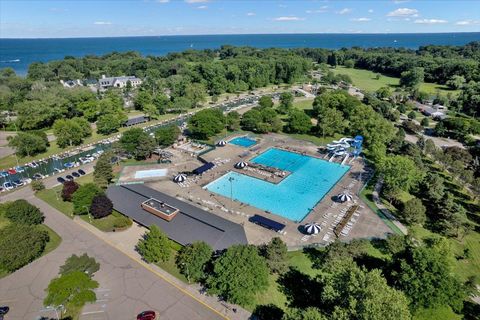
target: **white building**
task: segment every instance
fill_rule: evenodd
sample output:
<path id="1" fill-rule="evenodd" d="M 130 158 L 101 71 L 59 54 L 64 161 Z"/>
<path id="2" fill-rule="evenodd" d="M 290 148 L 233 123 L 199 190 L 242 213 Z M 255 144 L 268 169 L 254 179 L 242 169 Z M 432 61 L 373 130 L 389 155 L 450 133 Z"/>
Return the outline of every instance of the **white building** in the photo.
<path id="1" fill-rule="evenodd" d="M 128 82 L 130 82 L 132 87 L 136 88 L 137 87 L 141 85 L 142 81 L 142 80 L 134 76 L 109 77 L 105 77 L 103 74 L 101 79 L 99 79 L 98 84 L 100 88 L 104 89 L 112 87 L 118 88 L 122 88 L 126 87 Z"/>

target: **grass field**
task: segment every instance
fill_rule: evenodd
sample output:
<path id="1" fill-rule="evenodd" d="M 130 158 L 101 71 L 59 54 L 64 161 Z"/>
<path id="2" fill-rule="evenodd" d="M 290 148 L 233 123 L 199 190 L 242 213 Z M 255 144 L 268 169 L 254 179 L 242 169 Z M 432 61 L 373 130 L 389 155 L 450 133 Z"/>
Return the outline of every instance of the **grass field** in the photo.
<path id="1" fill-rule="evenodd" d="M 81 215 L 80 218 L 85 221 L 91 224 L 100 230 L 106 232 L 117 230 L 121 230 L 130 227 L 132 223 L 130 219 L 113 210 L 112 214 L 104 218 L 98 219 L 91 218 L 87 215 Z M 61 195 L 62 185 L 49 189 L 45 189 L 36 193 L 35 195 L 70 218 L 74 218 L 73 209 L 73 204 L 70 202 L 66 202 L 61 199 Z M 76 179 L 76 183 L 83 184 L 93 181 L 93 175 L 89 174 Z"/>
<path id="2" fill-rule="evenodd" d="M 359 69 L 348 68 L 341 66 L 336 67 L 331 69 L 335 74 L 345 74 L 349 76 L 352 80 L 354 85 L 359 88 L 366 91 L 373 92 L 379 89 L 379 88 L 387 86 L 393 88 L 393 89 L 399 86 L 399 78 L 391 77 L 382 74 L 378 80 L 375 78 L 377 73 L 371 71 Z M 431 83 L 422 83 L 420 86 L 420 91 L 424 91 L 431 95 L 435 95 L 438 90 L 441 93 L 446 95 L 447 93 L 458 94 L 460 91 L 450 90 L 447 86 Z"/>

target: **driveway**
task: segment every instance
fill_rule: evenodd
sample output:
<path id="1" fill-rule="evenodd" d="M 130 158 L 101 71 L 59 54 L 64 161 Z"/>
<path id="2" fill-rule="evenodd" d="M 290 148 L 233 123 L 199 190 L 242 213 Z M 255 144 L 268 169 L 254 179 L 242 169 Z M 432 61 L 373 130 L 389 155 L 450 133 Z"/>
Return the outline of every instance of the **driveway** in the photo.
<path id="1" fill-rule="evenodd" d="M 158 312 L 161 319 L 226 319 L 225 315 L 228 311 L 211 297 L 199 298 L 184 288 L 180 287 L 151 267 L 135 260 L 134 258 L 117 249 L 114 245 L 103 240 L 78 223 L 70 219 L 33 195 L 30 188 L 23 188 L 13 193 L 5 195 L 1 201 L 6 201 L 23 198 L 37 206 L 45 213 L 46 219 L 45 223 L 62 237 L 62 243 L 57 249 L 10 275 L 0 280 L 0 305 L 10 305 L 10 311 L 6 319 L 36 319 L 42 316 L 54 317 L 53 313 L 44 309 L 42 302 L 45 296 L 45 289 L 52 278 L 58 275 L 59 268 L 70 255 L 87 253 L 95 258 L 101 265 L 100 270 L 95 274 L 95 278 L 99 283 L 100 287 L 97 291 L 98 303 L 85 306 L 81 319 L 135 319 L 136 314 L 144 310 L 154 310 Z M 237 314 L 231 314 L 231 319 L 246 319 Z M 213 308 L 207 303 L 212 302 Z"/>

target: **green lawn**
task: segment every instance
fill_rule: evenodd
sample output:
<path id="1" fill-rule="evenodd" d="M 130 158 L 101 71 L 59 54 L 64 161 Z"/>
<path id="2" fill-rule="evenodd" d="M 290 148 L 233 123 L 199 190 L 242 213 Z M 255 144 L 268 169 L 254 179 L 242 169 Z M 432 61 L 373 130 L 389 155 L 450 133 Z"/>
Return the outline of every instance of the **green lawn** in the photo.
<path id="1" fill-rule="evenodd" d="M 453 312 L 450 307 L 446 306 L 442 307 L 441 307 L 433 309 L 423 309 L 416 312 L 413 316 L 413 320 L 429 320 L 433 319 L 438 320 L 459 320 L 463 319 L 463 317 Z"/>
<path id="2" fill-rule="evenodd" d="M 171 251 L 171 255 L 169 260 L 165 262 L 161 262 L 157 263 L 159 267 L 175 277 L 185 283 L 188 283 L 187 279 L 184 275 L 180 273 L 180 271 L 177 267 L 175 262 L 176 256 L 178 252 L 181 248 L 182 246 L 174 241 L 170 241 Z"/>
<path id="3" fill-rule="evenodd" d="M 307 141 L 320 146 L 324 146 L 334 140 L 337 140 L 343 137 L 345 135 L 340 134 L 336 134 L 332 137 L 324 137 L 326 138 L 319 137 L 309 134 L 286 134 L 289 136 L 295 139 L 300 140 Z"/>
<path id="4" fill-rule="evenodd" d="M 314 99 L 303 99 L 301 100 L 295 100 L 293 104 L 294 107 L 301 110 L 312 110 L 313 108 L 312 104 Z"/>
<path id="5" fill-rule="evenodd" d="M 384 75 L 381 75 L 379 80 L 375 78 L 377 73 L 371 71 L 359 69 L 347 68 L 342 66 L 338 66 L 338 67 L 330 69 L 336 74 L 345 74 L 349 76 L 352 80 L 354 85 L 359 88 L 366 91 L 372 92 L 377 90 L 382 87 L 388 86 L 389 87 L 395 88 L 399 86 L 399 78 L 392 77 Z M 420 91 L 426 92 L 431 95 L 434 95 L 438 90 L 444 94 L 450 93 L 458 95 L 459 91 L 451 90 L 445 86 L 432 83 L 422 83 L 420 86 Z"/>
<path id="6" fill-rule="evenodd" d="M 81 215 L 80 218 L 85 221 L 91 224 L 100 230 L 106 232 L 125 229 L 131 226 L 132 222 L 131 220 L 118 212 L 114 211 L 112 214 L 104 218 L 98 219 L 91 218 L 87 215 Z M 60 185 L 50 189 L 45 189 L 36 193 L 35 195 L 70 218 L 74 218 L 73 209 L 73 204 L 70 202 L 66 202 L 61 199 L 61 194 L 62 186 Z M 89 174 L 76 179 L 76 183 L 83 184 L 93 181 L 93 174 Z"/>

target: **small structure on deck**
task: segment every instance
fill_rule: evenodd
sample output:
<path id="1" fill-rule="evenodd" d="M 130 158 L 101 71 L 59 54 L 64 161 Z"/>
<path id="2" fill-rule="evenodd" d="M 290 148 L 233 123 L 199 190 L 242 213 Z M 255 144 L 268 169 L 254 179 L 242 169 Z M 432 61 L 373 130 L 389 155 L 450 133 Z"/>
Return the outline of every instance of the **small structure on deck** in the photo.
<path id="1" fill-rule="evenodd" d="M 208 162 L 197 168 L 192 171 L 193 174 L 199 175 L 209 170 L 215 166 L 216 165 L 212 162 Z"/>
<path id="2" fill-rule="evenodd" d="M 337 199 L 341 202 L 348 202 L 353 200 L 352 194 L 351 196 L 349 193 L 343 192 L 345 193 L 340 193 L 342 194 L 337 195 Z"/>
<path id="3" fill-rule="evenodd" d="M 184 174 L 180 174 L 176 175 L 173 179 L 174 182 L 179 183 L 185 182 L 185 181 L 187 178 L 188 177 Z"/>
<path id="4" fill-rule="evenodd" d="M 176 215 L 179 211 L 178 209 L 163 202 L 153 198 L 151 198 L 141 203 L 141 207 L 146 211 L 159 217 L 167 221 L 171 221 Z"/>
<path id="5" fill-rule="evenodd" d="M 243 161 L 239 161 L 241 162 L 238 162 L 233 166 L 237 169 L 243 169 L 247 167 L 248 165 L 248 163 Z"/>
<path id="6" fill-rule="evenodd" d="M 220 140 L 217 144 L 217 146 L 223 147 L 227 145 L 227 142 L 224 140 Z"/>
<path id="7" fill-rule="evenodd" d="M 249 219 L 250 222 L 257 224 L 265 228 L 278 232 L 282 231 L 285 227 L 285 225 L 283 224 L 268 218 L 259 215 L 255 215 L 250 218 Z"/>
<path id="8" fill-rule="evenodd" d="M 313 235 L 317 234 L 321 232 L 321 227 L 319 224 L 315 223 L 309 223 L 304 226 L 304 229 L 307 234 Z"/>

